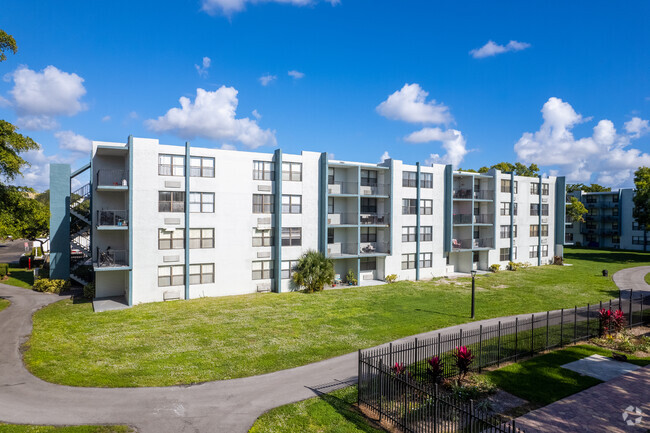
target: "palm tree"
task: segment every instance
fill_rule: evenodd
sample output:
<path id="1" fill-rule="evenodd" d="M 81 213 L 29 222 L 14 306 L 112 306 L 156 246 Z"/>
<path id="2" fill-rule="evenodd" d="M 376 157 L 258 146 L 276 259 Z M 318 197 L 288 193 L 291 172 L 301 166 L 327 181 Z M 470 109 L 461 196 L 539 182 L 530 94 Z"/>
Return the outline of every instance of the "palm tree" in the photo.
<path id="1" fill-rule="evenodd" d="M 303 254 L 300 258 L 293 274 L 293 281 L 299 286 L 304 287 L 306 291 L 310 293 L 323 290 L 324 285 L 333 283 L 335 277 L 333 264 L 332 260 L 325 257 L 323 253 L 311 250 Z"/>

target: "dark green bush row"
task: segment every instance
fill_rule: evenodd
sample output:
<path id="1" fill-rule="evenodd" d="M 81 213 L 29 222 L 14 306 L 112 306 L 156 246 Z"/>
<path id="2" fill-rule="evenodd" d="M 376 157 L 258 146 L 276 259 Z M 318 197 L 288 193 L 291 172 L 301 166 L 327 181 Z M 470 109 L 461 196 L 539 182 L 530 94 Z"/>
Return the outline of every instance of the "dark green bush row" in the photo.
<path id="1" fill-rule="evenodd" d="M 9 265 L 6 263 L 0 263 L 0 279 L 6 276 L 9 272 Z"/>
<path id="2" fill-rule="evenodd" d="M 70 282 L 66 280 L 58 279 L 52 280 L 48 278 L 39 278 L 34 282 L 33 289 L 40 292 L 44 292 L 58 294 L 70 287 Z"/>

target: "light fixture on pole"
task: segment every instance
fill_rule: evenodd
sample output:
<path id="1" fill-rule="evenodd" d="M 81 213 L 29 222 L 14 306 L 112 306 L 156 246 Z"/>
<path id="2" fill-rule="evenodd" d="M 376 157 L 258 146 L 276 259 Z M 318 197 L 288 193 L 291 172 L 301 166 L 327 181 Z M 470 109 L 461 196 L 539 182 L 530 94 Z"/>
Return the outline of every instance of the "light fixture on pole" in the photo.
<path id="1" fill-rule="evenodd" d="M 471 319 L 475 318 L 475 277 L 477 273 L 477 271 L 475 270 L 471 270 L 472 282 L 471 303 Z"/>

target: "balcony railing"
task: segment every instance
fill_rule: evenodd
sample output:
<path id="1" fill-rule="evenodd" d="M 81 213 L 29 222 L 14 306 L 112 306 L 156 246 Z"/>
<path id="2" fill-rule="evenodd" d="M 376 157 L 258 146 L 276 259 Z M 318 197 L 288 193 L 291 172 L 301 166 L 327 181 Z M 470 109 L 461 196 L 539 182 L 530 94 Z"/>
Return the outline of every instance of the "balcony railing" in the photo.
<path id="1" fill-rule="evenodd" d="M 460 199 L 471 199 L 472 197 L 472 190 L 470 189 L 459 189 L 453 191 L 453 198 Z"/>
<path id="2" fill-rule="evenodd" d="M 358 225 L 358 214 L 354 212 L 344 212 L 340 213 L 328 214 L 328 225 Z"/>
<path id="3" fill-rule="evenodd" d="M 492 200 L 494 199 L 494 195 L 493 191 L 488 190 L 484 190 L 482 191 L 475 191 L 474 193 L 474 197 L 475 199 L 484 200 Z"/>
<path id="4" fill-rule="evenodd" d="M 358 245 L 355 241 L 351 243 L 336 243 L 328 245 L 328 254 L 330 257 L 355 256 L 359 254 L 359 250 Z"/>
<path id="5" fill-rule="evenodd" d="M 361 255 L 384 254 L 390 254 L 390 244 L 387 242 L 363 242 L 362 240 L 359 253 Z"/>
<path id="6" fill-rule="evenodd" d="M 452 250 L 468 250 L 480 248 L 493 248 L 494 244 L 494 238 L 482 238 L 478 239 L 452 239 Z"/>
<path id="7" fill-rule="evenodd" d="M 390 184 L 386 184 L 364 185 L 362 184 L 360 187 L 360 195 L 390 195 Z"/>
<path id="8" fill-rule="evenodd" d="M 474 239 L 473 242 L 473 248 L 493 248 L 494 246 L 494 239 L 492 238 L 482 238 L 478 239 Z"/>
<path id="9" fill-rule="evenodd" d="M 474 223 L 479 224 L 493 224 L 494 220 L 494 215 L 492 214 L 477 214 L 479 215 L 474 215 Z"/>
<path id="10" fill-rule="evenodd" d="M 388 213 L 372 214 L 361 213 L 360 218 L 360 223 L 363 225 L 388 225 L 390 220 L 390 216 Z"/>
<path id="11" fill-rule="evenodd" d="M 97 266 L 105 268 L 118 267 L 124 267 L 128 266 L 128 250 L 112 250 L 114 249 L 100 250 L 98 247 L 97 252 Z"/>
<path id="12" fill-rule="evenodd" d="M 358 194 L 358 186 L 357 182 L 350 182 L 339 181 L 332 183 L 328 184 L 328 194 Z"/>
<path id="13" fill-rule="evenodd" d="M 128 170 L 102 169 L 98 170 L 97 177 L 97 186 L 128 186 Z"/>
<path id="14" fill-rule="evenodd" d="M 453 216 L 453 224 L 471 224 L 472 222 L 472 215 L 470 214 L 456 214 L 454 215 Z"/>
<path id="15" fill-rule="evenodd" d="M 574 239 L 573 234 L 565 234 L 565 243 L 573 243 Z"/>
<path id="16" fill-rule="evenodd" d="M 97 213 L 97 226 L 128 226 L 128 210 L 98 210 Z"/>

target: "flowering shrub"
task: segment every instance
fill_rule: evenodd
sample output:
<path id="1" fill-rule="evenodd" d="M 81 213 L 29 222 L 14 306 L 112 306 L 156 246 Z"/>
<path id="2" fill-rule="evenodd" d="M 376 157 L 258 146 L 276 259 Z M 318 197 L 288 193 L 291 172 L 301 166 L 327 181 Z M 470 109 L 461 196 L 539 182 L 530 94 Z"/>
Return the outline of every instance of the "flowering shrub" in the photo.
<path id="1" fill-rule="evenodd" d="M 405 374 L 406 372 L 406 376 L 410 379 L 412 379 L 412 373 L 409 371 L 407 371 L 403 363 L 401 363 L 395 362 L 395 363 L 391 369 L 395 375 L 395 376 L 399 377 Z"/>
<path id="2" fill-rule="evenodd" d="M 613 311 L 610 309 L 604 309 L 604 308 L 599 311 L 599 316 L 601 328 L 601 334 L 607 335 L 611 328 L 616 333 L 621 332 L 625 325 L 625 315 L 623 311 L 619 309 Z"/>
<path id="3" fill-rule="evenodd" d="M 438 356 L 434 356 L 427 360 L 428 365 L 427 370 L 427 374 L 433 384 L 441 382 L 443 371 L 443 363 Z"/>
<path id="4" fill-rule="evenodd" d="M 474 355 L 472 355 L 471 350 L 465 346 L 457 347 L 453 354 L 456 361 L 456 367 L 458 368 L 459 372 L 460 379 L 464 378 L 469 371 L 469 370 L 474 358 Z"/>
<path id="5" fill-rule="evenodd" d="M 611 321 L 611 325 L 616 333 L 621 332 L 625 325 L 625 316 L 622 310 L 618 309 L 612 314 Z"/>

